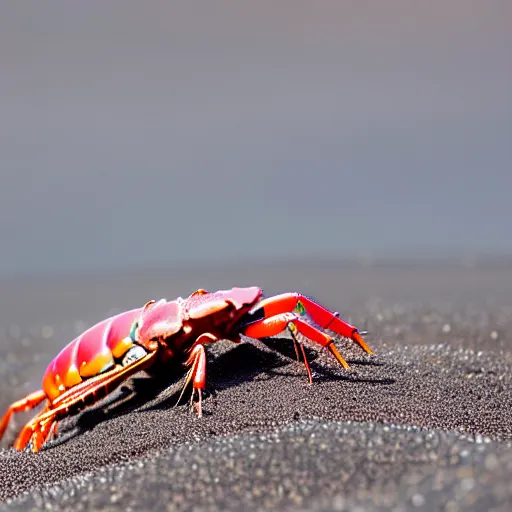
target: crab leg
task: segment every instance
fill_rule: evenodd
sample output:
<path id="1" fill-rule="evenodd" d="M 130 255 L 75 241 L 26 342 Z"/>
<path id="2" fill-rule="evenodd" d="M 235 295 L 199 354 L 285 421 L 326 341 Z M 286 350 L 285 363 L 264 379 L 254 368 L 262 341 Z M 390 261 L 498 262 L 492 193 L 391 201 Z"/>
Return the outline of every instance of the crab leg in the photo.
<path id="1" fill-rule="evenodd" d="M 181 395 L 188 384 L 192 379 L 193 386 L 193 390 L 191 398 L 191 404 L 193 401 L 196 389 L 198 393 L 197 413 L 198 417 L 202 417 L 202 392 L 206 385 L 206 355 L 204 345 L 196 345 L 192 351 L 187 364 L 192 364 L 191 368 L 188 373 L 186 382 Z"/>
<path id="2" fill-rule="evenodd" d="M 202 417 L 202 392 L 206 386 L 206 353 L 204 344 L 218 341 L 217 337 L 210 333 L 204 333 L 198 337 L 194 346 L 186 363 L 186 365 L 190 365 L 191 367 L 187 374 L 187 378 L 177 403 L 179 403 L 188 384 L 192 381 L 193 383 L 193 390 L 191 398 L 191 404 L 194 398 L 195 392 L 197 390 L 199 399 L 197 405 L 197 411 L 198 417 Z"/>
<path id="3" fill-rule="evenodd" d="M 348 369 L 349 366 L 339 353 L 334 344 L 334 340 L 330 336 L 314 327 L 300 318 L 294 313 L 290 312 L 286 312 L 258 320 L 242 328 L 242 333 L 253 338 L 261 338 L 273 336 L 279 334 L 288 328 L 294 336 L 298 332 L 310 339 L 310 340 L 328 348 L 333 355 L 344 368 Z M 305 363 L 308 370 L 308 375 L 311 383 L 309 364 Z"/>
<path id="4" fill-rule="evenodd" d="M 0 439 L 2 438 L 13 414 L 19 412 L 26 411 L 30 410 L 34 408 L 47 398 L 47 397 L 43 390 L 38 390 L 38 391 L 31 393 L 24 398 L 11 404 L 10 406 L 2 418 L 0 422 Z"/>
<path id="5" fill-rule="evenodd" d="M 57 426 L 57 421 L 50 418 L 47 422 L 40 424 L 40 429 L 35 431 L 32 439 L 34 445 L 41 446 L 56 432 Z"/>
<path id="6" fill-rule="evenodd" d="M 116 366 L 111 370 L 97 376 L 90 378 L 60 395 L 43 411 L 34 417 L 31 421 L 35 421 L 38 417 L 47 412 L 54 409 L 64 403 L 69 403 L 74 397 L 83 396 L 86 391 L 98 385 L 99 381 L 103 382 L 111 376 L 118 373 L 122 366 Z M 53 426 L 49 425 L 47 426 L 53 428 L 49 434 L 45 431 L 50 429 L 41 428 L 43 429 L 37 434 L 40 439 L 42 435 L 43 442 L 56 433 L 57 429 L 57 422 L 53 421 Z"/>
<path id="7" fill-rule="evenodd" d="M 14 445 L 15 449 L 22 450 L 32 439 L 33 443 L 32 450 L 35 452 L 39 451 L 53 429 L 53 424 L 73 412 L 81 406 L 91 405 L 103 398 L 119 386 L 121 383 L 134 374 L 150 366 L 157 355 L 157 351 L 149 353 L 127 366 L 121 366 L 114 370 L 105 374 L 102 379 L 98 379 L 92 386 L 84 386 L 80 391 L 77 386 L 77 392 L 69 395 L 67 399 L 61 400 L 57 406 L 42 413 L 34 418 L 23 428 Z"/>
<path id="8" fill-rule="evenodd" d="M 68 402 L 74 397 L 78 395 L 82 395 L 89 389 L 98 385 L 99 382 L 103 382 L 111 376 L 116 374 L 124 367 L 120 365 L 116 365 L 114 368 L 106 372 L 93 377 L 89 378 L 81 383 L 69 389 L 65 392 L 57 397 L 52 403 L 51 407 L 54 408 L 63 403 Z"/>
<path id="9" fill-rule="evenodd" d="M 370 354 L 374 353 L 368 346 L 356 328 L 340 319 L 337 313 L 333 313 L 319 304 L 299 293 L 285 293 L 264 299 L 258 303 L 258 308 L 251 313 L 251 316 L 269 318 L 276 315 L 287 312 L 293 312 L 300 316 L 306 313 L 311 317 L 314 322 L 324 329 L 329 329 L 344 337 L 351 339 L 359 344 L 363 350 Z"/>
<path id="10" fill-rule="evenodd" d="M 310 366 L 302 342 L 297 338 L 295 326 L 293 324 L 289 324 L 288 329 L 293 339 L 294 343 L 294 347 L 297 359 L 298 362 L 299 360 L 298 346 L 300 347 L 303 358 L 303 360 L 308 376 L 309 383 L 312 384 L 312 374 Z"/>

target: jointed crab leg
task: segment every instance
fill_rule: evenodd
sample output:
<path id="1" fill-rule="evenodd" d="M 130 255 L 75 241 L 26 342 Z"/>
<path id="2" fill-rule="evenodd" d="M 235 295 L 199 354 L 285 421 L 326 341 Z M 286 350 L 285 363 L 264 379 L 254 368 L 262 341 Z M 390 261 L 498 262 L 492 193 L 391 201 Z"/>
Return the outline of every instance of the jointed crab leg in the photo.
<path id="1" fill-rule="evenodd" d="M 56 407 L 46 410 L 34 418 L 23 428 L 14 445 L 15 449 L 22 450 L 32 439 L 33 443 L 32 450 L 37 453 L 53 428 L 53 424 L 60 419 L 66 416 L 70 410 L 82 404 L 89 405 L 103 398 L 115 389 L 130 376 L 148 367 L 157 356 L 157 352 L 152 352 L 124 367 L 119 366 L 114 370 L 105 374 L 91 385 L 86 381 L 81 389 L 75 388 L 76 392 L 69 394 L 67 399 L 61 400 Z"/>
<path id="2" fill-rule="evenodd" d="M 186 364 L 190 366 L 190 369 L 187 374 L 186 380 L 179 398 L 178 399 L 177 404 L 179 403 L 188 384 L 192 381 L 193 383 L 193 390 L 191 398 L 191 404 L 193 401 L 196 389 L 198 393 L 197 413 L 200 418 L 202 415 L 202 392 L 206 386 L 206 353 L 204 344 L 211 343 L 219 340 L 215 335 L 208 333 L 203 333 L 197 338 L 196 343 L 191 351 Z"/>
<path id="3" fill-rule="evenodd" d="M 333 355 L 344 368 L 349 369 L 348 365 L 336 348 L 333 340 L 330 336 L 301 319 L 303 315 L 308 314 L 314 322 L 323 329 L 329 329 L 356 342 L 369 354 L 373 353 L 355 327 L 341 320 L 338 313 L 334 313 L 301 294 L 295 293 L 287 293 L 263 299 L 247 316 L 249 323 L 242 327 L 241 332 L 247 336 L 257 338 L 274 336 L 288 329 L 294 340 L 295 351 L 298 357 L 297 345 L 300 346 L 308 375 L 309 383 L 313 382 L 311 372 L 303 346 L 297 338 L 296 334 L 300 333 L 316 343 L 328 348 Z"/>
<path id="4" fill-rule="evenodd" d="M 288 324 L 288 330 L 290 333 L 294 342 L 294 347 L 297 359 L 299 362 L 299 355 L 297 347 L 300 347 L 303 358 L 303 361 L 308 375 L 308 379 L 310 384 L 313 382 L 311 369 L 308 361 L 304 347 L 301 341 L 296 336 L 297 332 L 294 324 Z"/>
<path id="5" fill-rule="evenodd" d="M 97 387 L 106 381 L 113 375 L 117 374 L 123 367 L 119 365 L 104 373 L 88 379 L 87 380 L 59 395 L 52 403 L 48 405 L 46 409 L 37 415 L 32 420 L 33 423 L 45 413 L 55 409 L 60 405 L 66 403 L 71 403 L 74 398 L 84 395 L 91 388 Z M 37 440 L 36 443 L 40 442 L 41 446 L 49 438 L 55 435 L 57 428 L 57 421 L 53 421 L 53 423 L 49 422 L 42 424 L 40 430 L 35 432 L 34 435 Z M 24 442 L 20 441 L 19 443 L 24 448 L 28 441 Z M 101 397 L 95 397 L 96 400 Z"/>
<path id="6" fill-rule="evenodd" d="M 32 438 L 32 441 L 35 446 L 41 447 L 48 439 L 54 435 L 57 429 L 57 421 L 50 418 L 49 420 L 41 424 L 40 425 L 40 429 L 35 431 Z"/>
<path id="7" fill-rule="evenodd" d="M 294 333 L 298 332 L 310 339 L 310 340 L 328 348 L 334 356 L 344 368 L 348 369 L 349 366 L 339 353 L 334 345 L 333 339 L 328 335 L 320 331 L 308 323 L 298 317 L 295 313 L 287 312 L 259 320 L 252 323 L 243 328 L 243 334 L 255 338 L 261 338 L 273 336 L 279 334 L 288 328 Z"/>
<path id="8" fill-rule="evenodd" d="M 191 380 L 193 383 L 193 389 L 191 397 L 191 405 L 193 402 L 195 393 L 197 389 L 198 395 L 197 411 L 198 417 L 202 417 L 202 392 L 206 385 L 206 354 L 204 346 L 198 343 L 193 349 L 187 362 L 191 367 L 187 374 L 186 380 L 179 398 L 178 403 L 181 399 L 186 388 Z"/>
<path id="9" fill-rule="evenodd" d="M 31 410 L 44 401 L 47 397 L 43 390 L 39 390 L 28 395 L 24 398 L 16 402 L 12 403 L 2 418 L 0 422 L 0 439 L 2 438 L 11 418 L 14 413 Z"/>
<path id="10" fill-rule="evenodd" d="M 269 318 L 276 315 L 287 312 L 293 312 L 300 316 L 306 313 L 311 317 L 313 321 L 323 329 L 329 329 L 339 334 L 356 342 L 369 354 L 373 354 L 373 352 L 368 346 L 356 328 L 340 319 L 337 313 L 333 313 L 319 304 L 299 293 L 285 293 L 264 299 L 258 303 L 257 309 L 252 312 L 250 316 L 257 316 L 260 312 L 260 317 Z"/>

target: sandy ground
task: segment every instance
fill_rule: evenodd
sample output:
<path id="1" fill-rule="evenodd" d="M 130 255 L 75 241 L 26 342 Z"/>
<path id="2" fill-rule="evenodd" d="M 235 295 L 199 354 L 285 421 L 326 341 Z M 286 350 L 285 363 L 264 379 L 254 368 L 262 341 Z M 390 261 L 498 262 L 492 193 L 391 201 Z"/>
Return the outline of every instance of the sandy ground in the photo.
<path id="1" fill-rule="evenodd" d="M 307 346 L 315 383 L 309 387 L 303 366 L 296 362 L 290 340 L 248 341 L 238 346 L 223 341 L 209 350 L 208 379 L 210 393 L 204 403 L 205 417 L 197 420 L 185 404 L 174 408 L 183 375 L 171 373 L 154 382 L 140 374 L 117 393 L 118 400 L 91 409 L 61 424 L 60 438 L 36 455 L 7 448 L 27 415 L 18 416 L 5 436 L 0 453 L 0 497 L 6 510 L 362 510 L 510 510 L 512 505 L 512 265 L 504 262 L 467 267 L 461 264 L 368 266 L 316 262 L 277 266 L 241 265 L 236 268 L 51 279 L 3 282 L 0 294 L 0 409 L 38 387 L 43 370 L 56 352 L 82 329 L 112 313 L 142 304 L 149 298 L 184 296 L 197 288 L 217 289 L 258 284 L 269 294 L 292 290 L 311 295 L 363 330 L 370 330 L 367 340 L 377 354 L 371 358 L 343 339 L 337 345 L 351 366 L 350 372 L 339 368 L 329 354 Z"/>

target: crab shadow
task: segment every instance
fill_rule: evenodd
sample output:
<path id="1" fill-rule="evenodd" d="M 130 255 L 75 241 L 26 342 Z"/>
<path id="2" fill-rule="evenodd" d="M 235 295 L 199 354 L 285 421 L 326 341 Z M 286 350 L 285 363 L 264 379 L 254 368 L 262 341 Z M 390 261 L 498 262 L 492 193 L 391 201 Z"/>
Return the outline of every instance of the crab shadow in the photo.
<path id="1" fill-rule="evenodd" d="M 76 416 L 63 423 L 60 434 L 46 445 L 50 448 L 94 428 L 107 420 L 130 413 L 141 413 L 152 410 L 167 410 L 177 406 L 189 407 L 189 403 L 192 389 L 190 383 L 182 394 L 186 376 L 186 370 L 181 364 L 168 364 L 156 368 L 152 376 L 135 376 L 110 396 L 98 403 L 82 411 Z M 219 352 L 214 349 L 208 352 L 207 387 L 202 398 L 207 399 L 209 395 L 215 396 L 224 389 L 240 385 L 258 378 L 271 378 L 277 375 L 293 378 L 305 378 L 305 374 L 286 370 L 292 363 L 303 365 L 302 359 L 298 363 L 292 339 L 267 338 L 262 340 L 247 339 L 244 343 L 232 345 L 226 350 Z M 343 374 L 344 370 L 335 370 L 316 362 L 320 352 L 305 345 L 305 352 L 316 382 L 338 380 L 365 383 L 375 385 L 388 385 L 394 383 L 394 379 L 367 378 L 356 373 Z M 384 364 L 375 359 L 347 359 L 352 368 L 357 365 L 380 366 Z"/>
<path id="2" fill-rule="evenodd" d="M 347 362 L 351 368 L 348 372 L 335 362 L 334 366 L 330 367 L 317 361 L 320 357 L 320 351 L 316 347 L 312 348 L 304 343 L 304 348 L 313 376 L 314 382 L 320 382 L 336 380 L 371 384 L 390 385 L 396 382 L 396 379 L 390 378 L 378 378 L 366 377 L 358 373 L 356 369 L 359 367 L 381 367 L 385 364 L 376 356 L 368 356 L 365 354 L 359 357 L 346 357 Z M 289 366 L 292 359 L 296 363 L 304 366 L 302 357 L 298 360 L 292 340 L 285 338 L 267 338 L 259 341 L 261 343 L 273 352 L 281 354 L 289 360 L 284 362 L 283 366 Z M 297 373 L 282 371 L 278 374 L 297 377 Z M 266 373 L 273 374 L 277 373 L 275 369 L 270 368 Z"/>

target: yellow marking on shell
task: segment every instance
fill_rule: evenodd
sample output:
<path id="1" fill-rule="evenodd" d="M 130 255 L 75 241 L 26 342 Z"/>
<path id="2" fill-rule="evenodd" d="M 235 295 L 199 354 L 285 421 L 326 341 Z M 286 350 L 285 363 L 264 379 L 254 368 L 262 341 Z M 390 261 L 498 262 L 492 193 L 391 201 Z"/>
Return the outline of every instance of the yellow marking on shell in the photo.
<path id="1" fill-rule="evenodd" d="M 82 382 L 82 378 L 81 377 L 78 369 L 75 364 L 72 364 L 66 373 L 63 377 L 62 381 L 65 387 L 68 389 Z"/>
<path id="2" fill-rule="evenodd" d="M 128 336 L 119 341 L 117 345 L 112 349 L 112 353 L 114 357 L 118 359 L 122 357 L 128 350 L 134 346 L 135 346 L 135 344 L 132 339 Z"/>
<path id="3" fill-rule="evenodd" d="M 110 364 L 114 363 L 111 351 L 107 347 L 104 351 L 98 354 L 92 359 L 89 362 L 83 361 L 80 366 L 80 375 L 83 377 L 91 377 L 97 375 Z"/>
<path id="4" fill-rule="evenodd" d="M 52 374 L 48 374 L 44 380 L 43 381 L 42 385 L 43 389 L 47 395 L 51 402 L 61 394 L 59 391 L 52 376 Z"/>
<path id="5" fill-rule="evenodd" d="M 60 393 L 64 392 L 66 388 L 62 381 L 62 380 L 59 374 L 55 374 L 55 383 L 59 392 Z"/>

